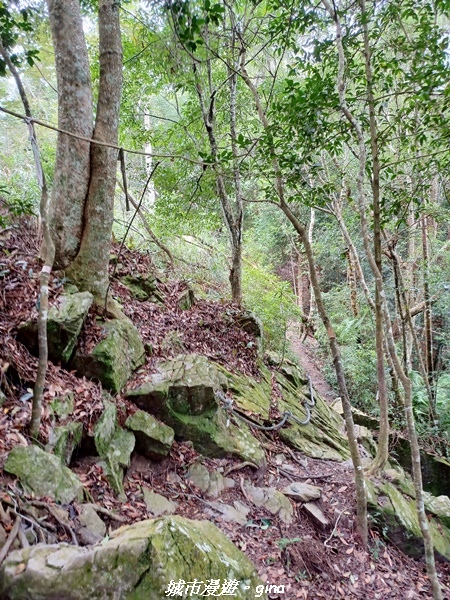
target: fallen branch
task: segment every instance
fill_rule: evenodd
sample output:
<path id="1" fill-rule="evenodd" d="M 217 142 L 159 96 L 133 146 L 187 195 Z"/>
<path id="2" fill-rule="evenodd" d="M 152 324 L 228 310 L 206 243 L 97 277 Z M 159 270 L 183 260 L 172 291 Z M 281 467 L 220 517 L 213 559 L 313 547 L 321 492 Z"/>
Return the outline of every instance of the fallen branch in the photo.
<path id="1" fill-rule="evenodd" d="M 21 517 L 17 516 L 16 520 L 10 533 L 5 543 L 0 552 L 0 567 L 7 555 L 11 546 L 16 538 L 18 534 L 21 523 Z"/>
<path id="2" fill-rule="evenodd" d="M 76 535 L 72 528 L 66 523 L 62 520 L 52 506 L 42 501 L 31 501 L 30 505 L 34 506 L 37 508 L 43 508 L 47 510 L 50 514 L 57 522 L 71 537 L 73 544 L 77 546 L 79 545 Z"/>

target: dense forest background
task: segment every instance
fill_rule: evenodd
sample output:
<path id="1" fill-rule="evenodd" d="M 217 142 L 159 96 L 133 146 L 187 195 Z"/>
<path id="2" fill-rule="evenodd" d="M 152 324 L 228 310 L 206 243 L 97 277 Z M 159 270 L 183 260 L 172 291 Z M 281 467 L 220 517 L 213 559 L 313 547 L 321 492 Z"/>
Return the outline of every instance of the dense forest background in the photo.
<path id="1" fill-rule="evenodd" d="M 354 405 L 377 414 L 376 319 L 371 301 L 375 279 L 364 249 L 357 195 L 363 193 L 370 245 L 380 236 L 380 262 L 397 350 L 414 383 L 414 410 L 421 426 L 449 433 L 448 325 L 448 26 L 445 3 L 396 2 L 368 4 L 364 13 L 354 4 L 339 7 L 344 62 L 340 66 L 334 27 L 325 8 L 304 3 L 251 2 L 217 3 L 207 2 L 123 3 L 120 13 L 123 49 L 123 91 L 120 110 L 119 147 L 147 154 L 123 153 L 130 201 L 141 204 L 137 215 L 125 196 L 118 162 L 113 234 L 120 241 L 127 231 L 126 244 L 150 252 L 157 265 L 167 264 L 214 300 L 231 295 L 262 316 L 269 345 L 282 350 L 288 324 L 299 323 L 306 335 L 314 331 L 321 352 L 327 354 L 326 335 L 315 306 L 304 248 L 297 233 L 281 210 L 276 180 L 280 176 L 287 206 L 304 225 L 313 248 L 324 301 L 341 347 L 349 387 Z M 56 125 L 58 100 L 53 48 L 44 3 L 2 4 L 1 16 L 3 48 L 19 71 L 35 118 Z M 0 182 L 3 226 L 13 214 L 39 214 L 40 193 L 26 127 L 17 118 L 2 114 Z M 84 2 L 83 23 L 87 39 L 94 97 L 99 83 L 96 6 Z M 56 132 L 38 126 L 39 146 L 48 187 L 52 187 L 56 149 Z M 342 112 L 336 81 L 342 74 L 346 103 L 362 133 L 366 155 L 362 191 L 357 188 L 360 151 L 357 131 Z M 23 114 L 20 95 L 3 58 L 1 62 L 2 107 Z M 397 386 L 386 370 L 393 420 L 403 419 L 395 395 Z M 234 291 L 229 290 L 230 271 L 235 278 Z M 326 375 L 335 381 L 331 362 Z M 370 53 L 370 71 L 364 62 Z"/>
<path id="2" fill-rule="evenodd" d="M 389 428 L 415 427 L 446 455 L 450 431 L 449 316 L 450 233 L 449 226 L 449 5 L 443 0 L 397 0 L 332 4 L 274 0 L 133 2 L 82 2 L 82 29 L 61 18 L 59 3 L 49 0 L 48 7 L 40 1 L 0 3 L 0 64 L 1 108 L 0 194 L 2 227 L 19 215 L 43 215 L 44 261 L 95 295 L 98 303 L 108 303 L 107 271 L 100 261 L 109 253 L 109 237 L 150 254 L 156 267 L 190 283 L 198 295 L 219 301 L 225 297 L 252 310 L 263 319 L 267 346 L 285 356 L 287 332 L 295 328 L 314 345 L 330 382 L 357 407 L 381 419 L 379 447 L 374 471 L 386 463 Z M 44 200 L 48 189 L 54 194 L 47 210 Z"/>

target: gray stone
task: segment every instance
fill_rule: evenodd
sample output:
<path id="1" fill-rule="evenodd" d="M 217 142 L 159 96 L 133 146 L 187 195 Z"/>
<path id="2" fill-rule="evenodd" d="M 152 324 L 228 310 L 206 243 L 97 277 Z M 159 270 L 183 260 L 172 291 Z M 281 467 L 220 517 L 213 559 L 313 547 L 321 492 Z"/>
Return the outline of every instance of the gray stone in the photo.
<path id="1" fill-rule="evenodd" d="M 313 519 L 320 528 L 324 530 L 329 527 L 329 522 L 328 520 L 320 508 L 315 503 L 311 502 L 304 503 L 302 507 Z"/>
<path id="2" fill-rule="evenodd" d="M 139 410 L 129 417 L 124 425 L 133 432 L 136 438 L 136 446 L 140 454 L 152 460 L 162 460 L 167 456 L 174 441 L 174 430 L 166 425 L 160 422 L 151 415 L 141 410 Z"/>
<path id="3" fill-rule="evenodd" d="M 84 542 L 90 544 L 96 543 L 105 537 L 106 533 L 106 526 L 95 510 L 93 506 L 89 504 L 80 505 L 78 519 L 81 527 L 77 531 L 77 535 L 82 537 Z"/>
<path id="4" fill-rule="evenodd" d="M 282 489 L 282 493 L 286 495 L 302 502 L 308 502 L 319 499 L 321 495 L 321 489 L 316 486 L 301 482 L 293 482 L 286 486 Z"/>
<path id="5" fill-rule="evenodd" d="M 195 301 L 195 296 L 193 290 L 189 288 L 187 288 L 180 294 L 177 301 L 178 307 L 182 310 L 188 310 L 194 305 Z"/>
<path id="6" fill-rule="evenodd" d="M 123 487 L 123 479 L 124 473 L 123 469 L 130 465 L 131 453 L 133 452 L 135 444 L 135 438 L 133 433 L 120 428 L 116 429 L 105 454 L 102 456 L 102 460 L 98 463 L 103 469 L 113 489 L 118 493 L 120 498 L 125 499 Z"/>
<path id="7" fill-rule="evenodd" d="M 134 370 L 145 362 L 145 350 L 138 331 L 129 319 L 121 318 L 102 323 L 104 337 L 88 355 L 77 351 L 70 367 L 76 369 L 79 375 L 89 378 L 99 380 L 105 388 L 114 393 L 118 393 L 125 385 Z"/>
<path id="8" fill-rule="evenodd" d="M 288 498 L 282 493 L 271 487 L 270 488 L 253 486 L 250 482 L 244 481 L 243 485 L 243 489 L 248 499 L 258 507 L 265 507 L 272 515 L 278 515 L 279 517 L 284 523 L 289 524 L 293 522 L 293 508 Z"/>
<path id="9" fill-rule="evenodd" d="M 59 458 L 42 450 L 33 444 L 27 447 L 17 446 L 10 451 L 4 466 L 5 471 L 16 475 L 25 490 L 33 493 L 37 496 L 47 496 L 61 503 L 71 503 L 74 499 L 81 500 L 83 495 L 83 487 L 81 482 L 71 470 L 64 466 Z"/>
<path id="10" fill-rule="evenodd" d="M 389 481 L 373 480 L 367 480 L 368 498 L 368 509 L 375 517 L 380 525 L 385 529 L 387 538 L 404 552 L 409 555 L 417 558 L 422 557 L 424 552 L 423 541 L 419 524 L 415 500 L 408 496 L 398 487 L 403 486 L 403 482 L 393 483 Z M 448 499 L 443 501 L 440 496 L 436 498 L 427 493 L 424 500 L 427 511 L 434 513 L 428 517 L 428 526 L 437 558 L 450 560 L 450 528 L 447 524 L 445 506 Z M 439 505 L 443 510 L 440 515 L 436 515 Z"/>
<path id="11" fill-rule="evenodd" d="M 211 497 L 216 498 L 226 489 L 233 488 L 235 484 L 233 479 L 223 476 L 220 472 L 216 471 L 209 472 L 207 468 L 200 463 L 193 463 L 190 467 L 186 475 L 186 479 L 190 480 L 191 483 Z"/>
<path id="12" fill-rule="evenodd" d="M 442 495 L 437 497 L 430 494 L 424 491 L 424 500 L 425 506 L 427 511 L 438 517 L 438 518 L 446 527 L 450 529 L 450 497 Z"/>
<path id="13" fill-rule="evenodd" d="M 48 314 L 47 334 L 49 358 L 55 362 L 62 361 L 65 365 L 70 361 L 85 319 L 93 301 L 92 293 L 85 291 L 59 296 L 57 304 L 51 307 Z M 18 339 L 23 343 L 34 353 L 38 353 L 37 322 L 29 322 L 19 328 Z"/>
<path id="14" fill-rule="evenodd" d="M 263 338 L 263 326 L 261 321 L 259 317 L 254 313 L 250 311 L 246 310 L 241 313 L 236 320 L 237 322 L 243 330 L 257 338 Z"/>
<path id="15" fill-rule="evenodd" d="M 245 525 L 247 522 L 247 516 L 250 511 L 249 507 L 239 501 L 235 501 L 233 506 L 216 501 L 210 501 L 206 503 L 213 511 L 208 511 L 213 517 L 215 513 L 219 513 L 224 521 L 230 522 L 234 522 L 240 525 Z"/>
<path id="16" fill-rule="evenodd" d="M 265 464 L 264 452 L 245 424 L 241 422 L 237 425 L 230 422 L 225 411 L 220 408 L 215 393 L 226 381 L 216 365 L 203 356 L 195 355 L 181 355 L 175 358 L 162 362 L 158 367 L 158 371 L 139 387 L 126 393 L 126 397 L 142 409 L 156 416 L 174 429 L 178 439 L 192 441 L 196 450 L 207 456 L 216 457 L 235 455 L 259 465 Z"/>
<path id="17" fill-rule="evenodd" d="M 210 484 L 210 475 L 208 470 L 205 466 L 200 463 L 195 463 L 190 466 L 188 471 L 185 477 L 195 486 L 205 493 L 208 489 Z"/>
<path id="18" fill-rule="evenodd" d="M 111 441 L 117 426 L 117 409 L 115 403 L 108 400 L 104 397 L 103 399 L 104 409 L 94 428 L 94 439 L 96 448 L 99 456 L 104 457 L 108 450 Z"/>
<path id="19" fill-rule="evenodd" d="M 42 544 L 14 552 L 7 557 L 0 570 L 0 597 L 4 600 L 92 600 L 160 600 L 166 597 L 170 582 L 179 581 L 235 580 L 240 582 L 235 597 L 241 600 L 253 600 L 256 596 L 256 586 L 261 584 L 254 566 L 217 527 L 206 521 L 193 521 L 176 515 L 152 520 L 141 521 L 114 531 L 109 538 L 93 548 L 82 548 L 65 544 L 46 545 Z M 267 596 L 263 593 L 260 597 L 267 600 Z"/>
<path id="20" fill-rule="evenodd" d="M 53 453 L 60 458 L 63 463 L 69 467 L 73 453 L 80 443 L 82 438 L 83 426 L 81 422 L 72 421 L 65 425 L 57 426 L 51 429 L 49 435 L 49 441 L 46 447 L 46 450 Z"/>
<path id="21" fill-rule="evenodd" d="M 135 298 L 141 301 L 149 301 L 153 302 L 164 303 L 164 297 L 158 288 L 156 279 L 151 276 L 139 274 L 127 275 L 121 278 L 121 282 L 127 287 Z"/>
<path id="22" fill-rule="evenodd" d="M 97 451 L 102 460 L 98 463 L 104 471 L 110 484 L 120 497 L 124 498 L 123 483 L 123 478 L 124 474 L 123 469 L 130 465 L 130 460 L 135 444 L 135 438 L 133 433 L 117 426 L 117 408 L 114 402 L 110 402 L 104 398 L 104 410 L 94 429 L 94 438 Z"/>
<path id="23" fill-rule="evenodd" d="M 148 512 L 155 517 L 158 517 L 162 515 L 175 513 L 178 506 L 178 504 L 168 499 L 163 496 L 152 491 L 144 487 L 143 489 L 144 501 L 147 507 Z"/>

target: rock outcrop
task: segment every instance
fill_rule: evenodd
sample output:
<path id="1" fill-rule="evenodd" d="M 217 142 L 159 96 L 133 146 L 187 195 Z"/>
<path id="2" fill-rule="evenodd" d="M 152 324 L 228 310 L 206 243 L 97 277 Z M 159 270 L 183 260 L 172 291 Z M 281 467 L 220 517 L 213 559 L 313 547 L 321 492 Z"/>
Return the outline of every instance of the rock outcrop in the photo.
<path id="1" fill-rule="evenodd" d="M 264 593 L 258 593 L 265 588 L 258 579 L 254 566 L 217 527 L 206 521 L 194 521 L 176 516 L 143 521 L 116 530 L 109 539 L 94 547 L 84 548 L 63 544 L 49 545 L 41 544 L 11 553 L 5 561 L 0 571 L 0 597 L 4 600 L 102 600 L 160 600 L 166 597 L 171 585 L 178 584 L 181 591 L 186 593 L 185 597 L 200 598 L 207 587 L 218 581 L 215 595 L 220 595 L 224 585 L 234 586 L 234 593 L 228 596 L 241 600 L 252 600 L 256 597 L 267 598 Z M 187 589 L 188 582 L 195 582 L 196 588 Z"/>
<path id="2" fill-rule="evenodd" d="M 99 342 L 89 354 L 77 351 L 70 366 L 77 371 L 79 375 L 100 381 L 104 388 L 115 394 L 123 388 L 134 370 L 145 362 L 145 350 L 138 331 L 131 321 L 126 318 L 113 319 L 102 324 L 103 332 L 105 337 Z"/>
<path id="3" fill-rule="evenodd" d="M 228 421 L 226 413 L 220 408 L 215 392 L 227 382 L 216 366 L 202 355 L 181 355 L 173 359 L 160 363 L 158 372 L 137 388 L 127 392 L 126 396 L 143 410 L 152 414 L 174 429 L 177 439 L 192 441 L 196 450 L 208 456 L 215 457 L 234 455 L 259 465 L 263 464 L 265 459 L 263 450 L 244 423 L 234 424 Z"/>
<path id="4" fill-rule="evenodd" d="M 47 333 L 49 358 L 55 362 L 66 364 L 70 361 L 85 319 L 93 301 L 93 296 L 88 292 L 77 292 L 72 294 L 66 294 L 59 297 L 56 304 L 50 308 L 48 315 Z M 36 354 L 38 353 L 38 329 L 37 322 L 31 321 L 19 328 L 18 339 L 27 346 L 30 351 Z"/>
<path id="5" fill-rule="evenodd" d="M 368 506 L 375 522 L 385 533 L 386 537 L 404 552 L 409 555 L 418 558 L 423 556 L 424 548 L 417 514 L 413 484 L 410 477 L 398 466 L 396 469 L 388 469 L 385 479 L 368 480 Z M 424 498 L 425 508 L 428 515 L 428 523 L 435 551 L 437 557 L 446 560 L 450 560 L 450 499 L 444 496 L 436 497 L 425 492 Z"/>

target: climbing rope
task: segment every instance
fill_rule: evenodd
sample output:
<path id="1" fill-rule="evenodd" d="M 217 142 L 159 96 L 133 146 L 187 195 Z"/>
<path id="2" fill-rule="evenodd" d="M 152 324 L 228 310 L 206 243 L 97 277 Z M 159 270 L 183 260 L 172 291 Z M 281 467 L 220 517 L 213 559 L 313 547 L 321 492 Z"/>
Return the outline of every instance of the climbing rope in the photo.
<path id="1" fill-rule="evenodd" d="M 308 376 L 310 398 L 305 397 L 303 404 L 306 413 L 306 417 L 304 421 L 302 421 L 293 415 L 291 411 L 285 411 L 281 420 L 277 423 L 270 426 L 263 426 L 258 424 L 244 416 L 234 409 L 233 404 L 233 400 L 227 397 L 222 390 L 215 390 L 215 395 L 222 407 L 228 412 L 252 427 L 262 431 L 276 431 L 282 428 L 289 419 L 299 424 L 304 426 L 309 424 L 311 419 L 311 407 L 315 406 L 315 401 L 311 378 Z"/>

